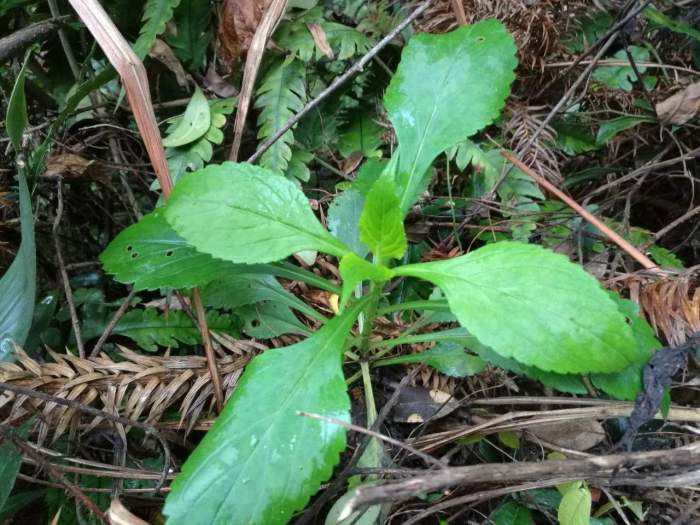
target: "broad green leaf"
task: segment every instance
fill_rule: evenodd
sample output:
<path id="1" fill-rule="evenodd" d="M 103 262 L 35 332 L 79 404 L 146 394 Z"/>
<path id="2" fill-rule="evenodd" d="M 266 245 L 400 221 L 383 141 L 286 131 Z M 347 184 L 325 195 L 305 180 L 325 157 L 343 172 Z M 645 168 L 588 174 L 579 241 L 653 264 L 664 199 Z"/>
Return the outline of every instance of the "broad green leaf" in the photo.
<path id="1" fill-rule="evenodd" d="M 312 333 L 294 314 L 287 305 L 276 302 L 268 301 L 266 302 L 258 303 L 241 308 L 236 312 L 243 322 L 242 331 L 250 337 L 261 339 L 268 339 L 286 334 L 296 334 L 308 336 Z"/>
<path id="2" fill-rule="evenodd" d="M 178 58 L 186 64 L 200 70 L 204 64 L 206 56 L 206 51 L 212 36 L 210 27 L 211 9 L 209 3 L 196 0 L 181 0 L 174 13 L 174 18 L 177 29 L 176 35 L 168 35 L 167 40 Z"/>
<path id="3" fill-rule="evenodd" d="M 354 511 L 348 516 L 343 519 L 339 519 L 346 507 L 351 501 L 358 489 L 367 487 L 376 484 L 376 482 L 367 482 L 359 485 L 349 490 L 335 502 L 325 519 L 324 525 L 377 525 L 382 523 L 381 517 L 382 509 L 382 505 L 372 505 L 368 508 Z M 380 466 L 378 464 L 375 468 Z"/>
<path id="4" fill-rule="evenodd" d="M 312 337 L 289 347 L 269 350 L 253 359 L 246 369 L 231 398 L 211 429 L 188 459 L 172 485 L 163 511 L 171 525 L 208 525 L 213 523 L 274 525 L 287 523 L 294 512 L 302 509 L 330 474 L 346 444 L 344 427 L 299 415 L 299 410 L 350 421 L 350 405 L 342 368 L 342 356 L 345 340 L 364 302 L 358 302 L 343 315 L 330 321 Z"/>
<path id="5" fill-rule="evenodd" d="M 14 260 L 0 280 L 0 344 L 7 338 L 14 340 L 20 346 L 24 345 L 32 323 L 36 291 L 36 252 L 32 211 L 29 191 L 23 170 L 18 170 L 18 177 L 20 214 L 20 228 L 22 236 L 21 243 Z M 6 354 L 0 348 L 0 361 L 12 360 L 11 354 Z"/>
<path id="6" fill-rule="evenodd" d="M 143 17 L 142 18 L 143 24 L 138 37 L 133 46 L 134 51 L 140 59 L 144 59 L 149 52 L 158 35 L 165 31 L 166 25 L 171 19 L 173 15 L 173 11 L 181 0 L 148 0 L 145 4 Z"/>
<path id="7" fill-rule="evenodd" d="M 339 267 L 340 274 L 343 281 L 342 286 L 342 291 L 339 306 L 341 313 L 350 298 L 356 286 L 366 280 L 370 280 L 374 282 L 381 283 L 387 281 L 391 278 L 392 274 L 390 270 L 383 266 L 373 264 L 359 257 L 353 253 L 349 253 L 342 258 Z"/>
<path id="8" fill-rule="evenodd" d="M 375 366 L 382 366 L 398 364 L 419 363 L 424 363 L 447 375 L 454 377 L 466 377 L 478 373 L 484 369 L 486 364 L 482 359 L 474 355 L 467 353 L 463 345 L 452 342 L 440 342 L 435 347 L 425 351 L 382 360 L 376 363 Z"/>
<path id="9" fill-rule="evenodd" d="M 351 185 L 351 189 L 358 191 L 365 197 L 369 192 L 374 184 L 380 177 L 385 170 L 388 171 L 392 169 L 392 165 L 396 166 L 396 155 L 388 162 L 382 159 L 370 158 L 364 162 L 357 172 L 355 179 Z"/>
<path id="10" fill-rule="evenodd" d="M 563 495 L 558 511 L 558 518 L 560 525 L 589 525 L 589 522 L 592 504 L 591 494 L 588 488 L 582 486 L 567 490 Z"/>
<path id="11" fill-rule="evenodd" d="M 130 338 L 146 351 L 154 352 L 158 350 L 158 346 L 178 348 L 180 342 L 190 345 L 201 344 L 201 336 L 198 328 L 191 318 L 182 311 L 172 311 L 164 314 L 152 308 L 146 309 L 135 309 L 126 313 L 112 331 L 113 335 L 120 335 Z M 236 335 L 237 330 L 230 316 L 209 312 L 207 316 L 207 325 L 210 330 Z M 100 336 L 105 326 L 91 325 L 89 329 L 82 332 L 85 339 L 89 339 Z"/>
<path id="12" fill-rule="evenodd" d="M 0 510 L 3 508 L 11 492 L 20 469 L 22 461 L 23 454 L 14 444 L 9 435 L 3 435 L 0 441 Z M 18 429 L 12 429 L 21 438 L 26 438 L 32 425 L 32 420 L 26 422 Z"/>
<path id="13" fill-rule="evenodd" d="M 499 440 L 502 444 L 511 449 L 516 450 L 520 448 L 521 434 L 516 431 L 502 431 L 497 434 Z"/>
<path id="14" fill-rule="evenodd" d="M 588 126 L 575 117 L 569 115 L 568 117 L 554 122 L 553 127 L 557 135 L 557 144 L 562 151 L 570 156 L 597 150 L 601 146 L 591 132 Z"/>
<path id="15" fill-rule="evenodd" d="M 628 92 L 632 90 L 633 86 L 633 82 L 637 81 L 636 73 L 630 64 L 626 51 L 623 49 L 614 54 L 613 58 L 618 61 L 622 61 L 628 64 L 623 66 L 600 66 L 595 69 L 593 73 L 593 78 L 609 87 L 623 90 Z M 642 75 L 648 68 L 640 63 L 649 61 L 650 55 L 649 50 L 643 47 L 635 46 L 629 46 L 628 49 L 635 62 L 638 72 Z"/>
<path id="16" fill-rule="evenodd" d="M 656 122 L 656 118 L 642 115 L 638 115 L 634 116 L 626 116 L 620 117 L 604 122 L 600 127 L 597 134 L 596 141 L 599 145 L 604 145 L 621 132 L 636 126 L 642 123 L 652 123 Z"/>
<path id="17" fill-rule="evenodd" d="M 575 54 L 579 53 L 589 48 L 605 36 L 613 22 L 613 18 L 609 12 L 605 10 L 595 11 L 584 19 L 571 37 L 563 41 L 564 46 L 570 53 Z"/>
<path id="18" fill-rule="evenodd" d="M 621 370 L 633 362 L 637 355 L 636 344 L 630 328 L 614 303 L 593 277 L 564 257 L 537 246 L 510 242 L 500 242 L 483 247 L 464 256 L 448 260 L 403 266 L 393 270 L 394 274 L 426 279 L 441 288 L 460 323 L 482 343 L 501 355 L 544 370 L 562 373 L 612 372 Z"/>
<path id="19" fill-rule="evenodd" d="M 305 70 L 304 64 L 297 60 L 280 60 L 271 66 L 261 80 L 256 93 L 255 108 L 260 110 L 258 118 L 258 139 L 268 139 L 282 128 L 287 121 L 303 108 L 306 99 Z M 278 174 L 285 174 L 293 155 L 291 146 L 294 142 L 294 130 L 289 130 L 264 153 L 260 160 L 260 165 Z"/>
<path id="20" fill-rule="evenodd" d="M 176 128 L 163 140 L 164 147 L 176 147 L 191 143 L 200 138 L 210 129 L 211 123 L 211 113 L 209 104 L 205 96 L 199 88 L 195 86 L 195 91 L 186 109 L 183 117 Z"/>
<path id="21" fill-rule="evenodd" d="M 642 370 L 649 359 L 662 345 L 655 337 L 654 331 L 647 321 L 639 315 L 639 307 L 633 302 L 622 298 L 613 292 L 609 292 L 609 296 L 615 301 L 619 309 L 626 316 L 637 345 L 637 356 L 634 362 L 620 372 L 608 374 L 592 374 L 591 379 L 593 385 L 616 399 L 627 400 L 634 400 L 642 387 Z"/>
<path id="22" fill-rule="evenodd" d="M 364 206 L 365 198 L 358 190 L 351 188 L 341 193 L 335 197 L 328 208 L 327 219 L 328 228 L 332 235 L 347 245 L 357 256 L 364 258 L 370 250 L 360 241 L 359 222 Z"/>
<path id="23" fill-rule="evenodd" d="M 206 284 L 234 266 L 229 262 L 214 258 L 207 254 L 198 252 L 176 233 L 165 219 L 162 207 L 161 208 L 145 216 L 138 222 L 125 229 L 112 241 L 101 255 L 100 259 L 106 272 L 112 274 L 117 281 L 125 284 L 132 283 L 136 291 L 147 290 L 154 290 L 165 287 L 185 289 Z"/>
<path id="24" fill-rule="evenodd" d="M 491 19 L 473 25 L 465 26 L 445 34 L 421 34 L 413 36 L 403 51 L 401 61 L 385 94 L 384 103 L 398 138 L 398 169 L 397 184 L 401 191 L 400 203 L 402 211 L 406 213 L 429 182 L 428 168 L 439 154 L 456 143 L 469 137 L 494 121 L 498 116 L 509 93 L 517 63 L 515 46 L 511 36 L 499 21 Z"/>
<path id="25" fill-rule="evenodd" d="M 314 215 L 304 194 L 294 183 L 265 169 L 245 163 L 224 162 L 220 165 L 211 165 L 182 179 L 175 187 L 165 210 L 165 217 L 177 233 L 199 251 L 233 262 L 250 264 L 279 260 L 302 250 L 315 250 L 341 257 L 350 250 L 343 243 L 332 237 Z"/>
<path id="26" fill-rule="evenodd" d="M 570 374 L 560 374 L 553 372 L 546 372 L 535 367 L 522 364 L 513 359 L 506 358 L 500 355 L 489 348 L 483 346 L 476 349 L 480 357 L 491 364 L 519 375 L 531 378 L 540 382 L 547 387 L 563 392 L 582 395 L 586 395 L 588 391 L 580 375 Z"/>
<path id="27" fill-rule="evenodd" d="M 489 520 L 495 525 L 534 525 L 534 520 L 531 511 L 527 508 L 514 501 L 507 501 L 494 510 L 489 517 Z"/>
<path id="28" fill-rule="evenodd" d="M 16 151 L 19 151 L 22 145 L 22 138 L 24 130 L 28 122 L 26 98 L 25 93 L 25 82 L 27 66 L 31 55 L 28 53 L 24 61 L 14 85 L 7 108 L 7 112 L 5 120 L 5 125 L 7 133 Z"/>
<path id="29" fill-rule="evenodd" d="M 403 222 L 403 217 L 396 192 L 396 185 L 389 177 L 381 177 L 374 184 L 366 196 L 364 207 L 359 222 L 359 229 L 360 239 L 369 249 L 378 261 L 383 262 L 392 259 L 399 259 L 403 257 L 407 244 Z"/>

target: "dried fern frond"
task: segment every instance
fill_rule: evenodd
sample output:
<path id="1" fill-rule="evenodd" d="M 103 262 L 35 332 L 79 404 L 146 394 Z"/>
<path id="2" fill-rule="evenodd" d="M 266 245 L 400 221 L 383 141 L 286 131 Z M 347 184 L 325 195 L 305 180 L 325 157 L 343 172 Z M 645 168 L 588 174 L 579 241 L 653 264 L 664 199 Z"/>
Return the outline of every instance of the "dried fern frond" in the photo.
<path id="1" fill-rule="evenodd" d="M 15 347 L 16 363 L 0 363 L 0 381 L 32 389 L 135 420 L 143 418 L 148 425 L 158 422 L 169 408 L 177 405 L 180 416 L 178 427 L 190 431 L 199 418 L 210 413 L 213 407 L 213 391 L 205 357 L 199 356 L 165 357 L 140 354 L 121 346 L 116 360 L 103 353 L 97 357 L 82 359 L 71 354 L 61 354 L 48 350 L 53 362 L 40 363 L 26 354 L 21 348 Z M 50 442 L 54 441 L 67 431 L 73 434 L 79 430 L 89 431 L 102 422 L 100 417 L 86 423 L 75 409 L 8 392 L 0 392 L 0 413 L 5 423 L 37 414 L 34 430 L 37 434 L 39 443 L 43 443 L 52 431 Z M 245 366 L 261 346 L 251 341 L 236 341 L 236 348 L 227 343 L 228 353 L 218 359 L 218 367 L 226 399 L 230 396 Z"/>
<path id="2" fill-rule="evenodd" d="M 653 282 L 642 283 L 633 281 L 629 285 L 631 298 L 640 305 L 642 311 L 657 333 L 662 334 L 670 345 L 679 345 L 685 342 L 690 334 L 700 331 L 700 268 L 696 268 Z"/>
<path id="3" fill-rule="evenodd" d="M 509 146 L 523 162 L 534 169 L 554 184 L 560 182 L 562 178 L 554 149 L 551 145 L 556 143 L 556 133 L 550 126 L 546 126 L 531 146 L 526 150 L 524 149 L 543 122 L 537 112 L 537 108 L 529 107 L 522 104 L 511 104 L 506 108 L 505 132 L 509 142 Z"/>

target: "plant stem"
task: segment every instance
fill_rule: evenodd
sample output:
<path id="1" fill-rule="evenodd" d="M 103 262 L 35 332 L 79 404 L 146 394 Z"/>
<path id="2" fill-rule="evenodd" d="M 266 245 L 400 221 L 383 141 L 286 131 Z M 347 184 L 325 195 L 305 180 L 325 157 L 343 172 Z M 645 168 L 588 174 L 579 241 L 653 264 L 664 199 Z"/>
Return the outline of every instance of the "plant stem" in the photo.
<path id="1" fill-rule="evenodd" d="M 368 295 L 368 303 L 362 315 L 362 328 L 360 340 L 358 347 L 360 356 L 366 357 L 370 348 L 369 340 L 377 313 L 379 298 L 382 288 L 375 283 L 371 283 Z"/>
<path id="2" fill-rule="evenodd" d="M 393 339 L 378 341 L 370 344 L 370 349 L 381 348 L 391 348 L 403 344 L 407 344 L 428 342 L 441 341 L 463 341 L 471 337 L 461 328 L 454 328 L 446 330 L 423 334 L 401 336 Z M 379 357 L 378 354 L 373 357 Z"/>
<path id="3" fill-rule="evenodd" d="M 382 307 L 377 310 L 377 315 L 380 316 L 399 311 L 424 309 L 425 310 L 450 310 L 446 300 L 417 300 L 415 301 L 410 301 L 386 306 Z"/>

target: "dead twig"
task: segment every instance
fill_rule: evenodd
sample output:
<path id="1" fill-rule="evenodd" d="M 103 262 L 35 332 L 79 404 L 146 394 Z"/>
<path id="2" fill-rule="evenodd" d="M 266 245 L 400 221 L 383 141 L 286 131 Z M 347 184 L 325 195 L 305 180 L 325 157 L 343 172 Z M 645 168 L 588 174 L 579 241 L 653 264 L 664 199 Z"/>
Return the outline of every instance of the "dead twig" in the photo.
<path id="1" fill-rule="evenodd" d="M 534 171 L 510 153 L 506 151 L 501 151 L 502 155 L 510 162 L 533 179 L 542 187 L 554 195 L 569 206 L 588 222 L 597 228 L 631 257 L 637 261 L 646 269 L 655 272 L 661 271 L 655 263 L 631 244 L 593 215 L 549 181 L 535 173 Z"/>
<path id="2" fill-rule="evenodd" d="M 126 312 L 130 305 L 132 300 L 136 293 L 134 288 L 132 288 L 127 296 L 109 321 L 102 334 L 91 351 L 89 357 L 94 357 L 98 355 L 108 337 L 110 336 L 113 330 Z"/>
<path id="3" fill-rule="evenodd" d="M 406 479 L 381 485 L 360 487 L 346 505 L 344 516 L 355 510 L 380 503 L 404 501 L 421 494 L 443 490 L 450 487 L 486 483 L 508 483 L 532 481 L 595 479 L 597 483 L 605 483 L 610 485 L 633 484 L 637 480 L 665 486 L 664 476 L 677 473 L 679 469 L 685 472 L 691 470 L 700 472 L 700 442 L 674 449 L 602 456 L 574 460 L 487 464 L 459 467 L 451 467 L 419 475 Z M 649 480 L 649 474 L 638 470 L 645 468 L 654 468 L 654 478 Z"/>
<path id="4" fill-rule="evenodd" d="M 57 178 L 57 207 L 56 214 L 52 228 L 52 236 L 58 264 L 71 319 L 71 323 L 75 337 L 78 351 L 80 357 L 85 359 L 85 351 L 78 317 L 68 276 L 63 257 L 58 233 L 63 213 L 62 177 Z"/>
<path id="5" fill-rule="evenodd" d="M 348 80 L 356 74 L 363 70 L 367 63 L 371 60 L 402 31 L 425 11 L 433 0 L 427 0 L 421 5 L 369 51 L 343 74 L 335 79 L 331 84 L 312 100 L 307 103 L 302 110 L 291 118 L 274 134 L 262 144 L 258 148 L 252 156 L 247 159 L 247 162 L 254 163 L 278 140 L 290 129 L 295 125 L 307 114 L 335 91 Z"/>
<path id="6" fill-rule="evenodd" d="M 44 37 L 49 35 L 64 24 L 69 19 L 68 15 L 39 22 L 18 30 L 7 36 L 0 38 L 0 63 L 4 62 L 10 58 L 18 54 L 25 48 L 31 44 L 38 41 Z"/>

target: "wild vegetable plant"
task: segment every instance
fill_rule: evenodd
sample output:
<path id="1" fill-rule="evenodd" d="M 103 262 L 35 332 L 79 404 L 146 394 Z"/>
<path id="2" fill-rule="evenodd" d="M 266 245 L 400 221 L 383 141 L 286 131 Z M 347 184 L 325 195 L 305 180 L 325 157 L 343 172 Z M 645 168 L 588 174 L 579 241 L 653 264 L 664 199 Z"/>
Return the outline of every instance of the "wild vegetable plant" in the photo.
<path id="1" fill-rule="evenodd" d="M 425 312 L 442 310 L 461 327 L 427 335 L 433 340 L 457 342 L 459 346 L 440 346 L 416 358 L 441 369 L 464 374 L 478 370 L 488 361 L 544 380 L 566 382 L 591 373 L 595 385 L 619 397 L 632 397 L 639 387 L 639 370 L 654 345 L 653 335 L 626 302 L 602 289 L 596 279 L 564 257 L 535 245 L 507 241 L 490 244 L 453 259 L 413 264 L 400 264 L 408 247 L 403 219 L 432 181 L 431 165 L 438 155 L 480 131 L 499 116 L 513 81 L 516 63 L 514 42 L 500 22 L 489 20 L 442 35 L 416 35 L 410 41 L 383 100 L 399 143 L 391 160 L 377 169 L 366 169 L 340 197 L 332 234 L 316 217 L 298 184 L 264 168 L 244 163 L 214 164 L 180 178 L 168 203 L 122 233 L 102 256 L 106 270 L 139 289 L 186 288 L 214 282 L 227 274 L 250 278 L 248 292 L 274 298 L 269 289 L 258 289 L 261 275 L 282 276 L 340 293 L 339 314 L 330 320 L 316 315 L 324 326 L 298 344 L 266 351 L 252 360 L 216 423 L 189 457 L 172 486 L 164 510 L 169 523 L 287 523 L 329 477 L 346 445 L 346 429 L 328 419 L 350 422 L 350 406 L 342 356 L 347 355 L 359 362 L 366 388 L 370 392 L 368 366 L 381 363 L 382 349 L 406 342 L 411 337 L 378 343 L 370 338 L 378 313 L 419 309 Z M 417 279 L 438 287 L 445 299 L 385 305 L 385 287 L 398 279 Z M 283 260 L 304 250 L 322 252 L 338 259 L 342 288 Z M 361 211 L 356 222 L 341 219 L 349 215 L 342 199 Z"/>

